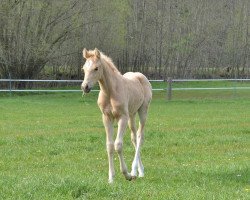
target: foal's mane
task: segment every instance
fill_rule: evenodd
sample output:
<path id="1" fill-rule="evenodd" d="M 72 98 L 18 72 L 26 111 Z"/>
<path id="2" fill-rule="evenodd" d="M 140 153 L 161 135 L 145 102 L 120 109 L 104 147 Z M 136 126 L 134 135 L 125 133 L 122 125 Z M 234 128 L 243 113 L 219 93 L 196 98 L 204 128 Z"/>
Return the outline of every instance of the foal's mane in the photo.
<path id="1" fill-rule="evenodd" d="M 105 65 L 108 66 L 113 72 L 121 74 L 119 70 L 117 69 L 112 60 L 112 59 L 101 52 L 101 57 L 100 57 L 102 61 L 103 61 L 107 64 Z"/>

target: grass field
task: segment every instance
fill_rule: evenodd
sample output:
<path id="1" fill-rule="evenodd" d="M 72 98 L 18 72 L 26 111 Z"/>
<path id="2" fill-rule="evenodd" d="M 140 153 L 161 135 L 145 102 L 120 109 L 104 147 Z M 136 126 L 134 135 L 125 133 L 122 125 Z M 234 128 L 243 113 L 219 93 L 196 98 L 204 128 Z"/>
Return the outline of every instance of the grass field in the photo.
<path id="1" fill-rule="evenodd" d="M 82 98 L 80 93 L 54 94 L 11 95 L 0 95 L 0 199 L 172 199 L 198 199 L 250 199 L 250 96 L 249 91 L 227 91 L 191 91 L 183 92 L 177 91 L 173 93 L 174 100 L 170 102 L 165 101 L 165 92 L 155 92 L 151 106 L 145 136 L 145 142 L 141 152 L 145 168 L 145 177 L 131 182 L 125 180 L 119 170 L 117 155 L 115 160 L 116 176 L 114 185 L 108 185 L 108 165 L 105 147 L 105 136 L 100 113 L 96 104 L 97 94 L 93 93 Z M 124 139 L 124 154 L 129 170 L 133 158 L 134 152 L 127 132 Z"/>

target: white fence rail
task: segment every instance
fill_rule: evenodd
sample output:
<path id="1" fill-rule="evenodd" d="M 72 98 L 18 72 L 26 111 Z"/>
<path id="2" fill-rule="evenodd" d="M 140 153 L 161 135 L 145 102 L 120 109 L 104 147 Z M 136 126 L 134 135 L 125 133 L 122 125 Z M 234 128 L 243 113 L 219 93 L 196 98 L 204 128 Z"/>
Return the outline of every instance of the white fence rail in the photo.
<path id="1" fill-rule="evenodd" d="M 13 82 L 39 82 L 56 83 L 82 83 L 83 80 L 42 80 L 24 79 L 0 79 L 0 83 L 3 82 L 8 82 L 8 89 L 1 89 L 0 87 L 0 92 L 81 92 L 81 89 L 77 90 L 65 89 L 67 90 L 61 89 L 52 89 L 54 90 L 48 89 L 14 89 L 12 88 Z M 163 91 L 166 89 L 164 88 L 158 88 L 152 90 L 156 91 Z M 150 82 L 164 82 L 164 80 L 150 80 Z M 100 90 L 93 90 L 91 91 L 97 92 Z M 79 87 L 80 89 L 80 84 Z"/>
<path id="2" fill-rule="evenodd" d="M 250 81 L 250 79 L 173 79 L 169 78 L 166 80 L 150 80 L 150 82 L 166 82 L 166 88 L 153 88 L 153 91 L 166 91 L 168 100 L 172 99 L 172 91 L 191 90 L 249 90 L 250 88 L 250 87 L 236 87 L 238 86 L 232 87 L 218 87 L 202 88 L 204 87 L 196 88 L 189 88 L 191 87 L 185 88 L 174 88 L 173 85 L 174 82 L 212 82 L 217 81 L 215 82 L 222 81 L 226 81 L 239 82 Z M 10 92 L 8 93 L 17 92 L 81 92 L 80 88 L 80 84 L 79 86 L 79 90 L 66 89 L 17 89 L 13 88 L 13 82 L 29 82 L 60 83 L 77 83 L 81 84 L 82 80 L 41 80 L 21 79 L 0 79 L 0 83 L 5 82 L 7 82 L 8 87 L 4 87 L 6 89 L 0 88 L 0 92 Z M 98 90 L 91 90 L 96 92 L 100 90 Z"/>

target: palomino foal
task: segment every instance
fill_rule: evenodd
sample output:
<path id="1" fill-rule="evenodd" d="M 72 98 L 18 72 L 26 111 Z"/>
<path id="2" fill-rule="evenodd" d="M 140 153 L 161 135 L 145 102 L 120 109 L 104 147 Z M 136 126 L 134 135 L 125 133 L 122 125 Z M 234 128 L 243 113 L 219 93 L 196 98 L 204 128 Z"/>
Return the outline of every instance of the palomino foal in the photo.
<path id="1" fill-rule="evenodd" d="M 100 91 L 98 99 L 98 104 L 102 113 L 103 122 L 106 132 L 106 141 L 109 165 L 109 182 L 112 183 L 115 176 L 113 159 L 114 149 L 118 153 L 120 164 L 120 169 L 127 180 L 135 179 L 137 175 L 137 169 L 139 173 L 139 177 L 144 177 L 144 169 L 140 155 L 140 149 L 144 136 L 144 129 L 149 105 L 152 98 L 152 91 L 150 83 L 144 75 L 140 73 L 135 73 L 129 72 L 123 75 L 122 76 L 113 63 L 111 59 L 102 53 L 97 49 L 90 51 L 83 49 L 83 56 L 86 60 L 83 68 L 85 75 L 84 80 L 81 87 L 84 93 L 89 93 L 94 85 L 98 82 L 100 86 Z M 123 137 L 127 124 L 128 124 L 131 130 L 131 139 L 135 149 L 135 155 L 133 160 L 131 173 L 128 173 L 127 167 L 124 160 L 123 153 Z M 114 143 L 113 139 L 113 131 L 114 133 L 113 124 L 114 120 L 117 120 L 118 124 L 118 132 Z M 136 131 L 135 117 L 137 112 L 139 116 L 139 129 Z"/>

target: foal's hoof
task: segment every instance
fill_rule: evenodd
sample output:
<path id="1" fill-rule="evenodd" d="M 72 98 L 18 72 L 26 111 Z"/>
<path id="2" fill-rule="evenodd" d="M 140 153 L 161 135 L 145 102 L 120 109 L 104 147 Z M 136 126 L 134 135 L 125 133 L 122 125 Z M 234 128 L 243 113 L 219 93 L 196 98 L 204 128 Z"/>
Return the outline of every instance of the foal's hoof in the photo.
<path id="1" fill-rule="evenodd" d="M 108 180 L 109 185 L 110 184 L 113 184 L 114 182 L 114 180 Z"/>
<path id="2" fill-rule="evenodd" d="M 126 180 L 131 181 L 133 179 L 130 173 L 129 172 L 127 177 L 126 175 Z"/>

